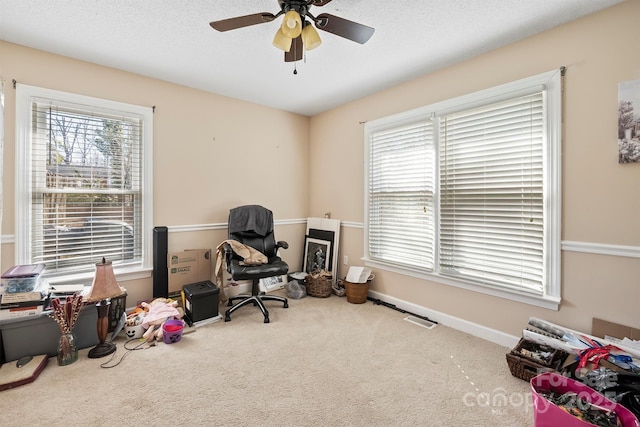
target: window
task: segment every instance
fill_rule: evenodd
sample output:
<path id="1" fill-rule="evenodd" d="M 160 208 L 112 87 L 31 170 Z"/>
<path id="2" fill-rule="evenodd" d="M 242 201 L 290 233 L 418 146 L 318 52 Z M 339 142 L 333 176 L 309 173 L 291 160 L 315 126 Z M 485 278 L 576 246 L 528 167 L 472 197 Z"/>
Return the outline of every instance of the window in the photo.
<path id="1" fill-rule="evenodd" d="M 18 263 L 45 263 L 47 276 L 54 279 L 93 274 L 96 264 L 104 258 L 122 271 L 132 271 L 150 267 L 150 237 L 148 231 L 151 227 L 151 167 L 152 109 L 23 85 L 17 85 L 16 160 L 16 259 Z"/>
<path id="2" fill-rule="evenodd" d="M 560 183 L 561 69 L 498 87 L 367 123 L 365 127 L 366 189 L 365 257 L 368 264 L 457 286 L 553 308 L 559 303 Z"/>

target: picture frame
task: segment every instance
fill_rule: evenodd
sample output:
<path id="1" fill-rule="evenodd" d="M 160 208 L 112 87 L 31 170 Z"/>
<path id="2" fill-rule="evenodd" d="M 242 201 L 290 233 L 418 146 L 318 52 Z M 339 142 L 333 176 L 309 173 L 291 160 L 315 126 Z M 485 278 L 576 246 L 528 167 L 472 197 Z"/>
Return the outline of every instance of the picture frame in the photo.
<path id="1" fill-rule="evenodd" d="M 332 248 L 332 241 L 312 237 L 307 235 L 305 239 L 303 261 L 303 272 L 310 273 L 317 270 L 323 270 L 330 272 L 329 265 L 332 254 L 331 250 Z"/>
<path id="2" fill-rule="evenodd" d="M 306 235 L 313 238 L 317 238 L 323 240 L 327 240 L 331 242 L 331 255 L 328 262 L 329 267 L 327 270 L 331 274 L 333 283 L 337 283 L 338 279 L 338 273 L 340 269 L 340 265 L 338 261 L 340 249 L 340 220 L 332 219 L 328 216 L 323 217 L 325 218 L 319 218 L 311 217 L 307 218 L 307 224 Z M 345 259 L 345 266 L 347 263 Z"/>
<path id="3" fill-rule="evenodd" d="M 331 242 L 331 247 L 334 248 L 336 247 L 335 236 L 335 232 L 333 231 L 310 228 L 307 232 L 308 237 L 327 241 Z M 327 271 L 333 271 L 334 259 L 335 257 L 333 252 L 330 257 L 328 257 L 329 261 L 328 262 L 328 267 L 324 269 Z"/>
<path id="4" fill-rule="evenodd" d="M 618 163 L 622 164 L 627 163 L 640 163 L 640 114 L 637 113 L 640 109 L 640 79 L 618 83 L 618 127 L 617 131 L 618 151 Z"/>

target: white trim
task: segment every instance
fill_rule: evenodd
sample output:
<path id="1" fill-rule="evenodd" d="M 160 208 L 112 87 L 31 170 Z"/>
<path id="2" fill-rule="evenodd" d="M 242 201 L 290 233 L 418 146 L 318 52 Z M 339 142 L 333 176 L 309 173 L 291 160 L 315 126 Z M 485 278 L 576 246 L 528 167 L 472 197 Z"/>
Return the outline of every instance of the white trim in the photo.
<path id="1" fill-rule="evenodd" d="M 544 94 L 546 103 L 545 132 L 545 137 L 549 138 L 549 142 L 543 145 L 544 164 L 547 166 L 544 175 L 544 191 L 545 199 L 544 203 L 545 227 L 544 236 L 547 240 L 544 245 L 545 251 L 545 263 L 547 271 L 547 284 L 544 299 L 552 299 L 560 301 L 562 290 L 561 228 L 562 224 L 561 210 L 562 202 L 562 130 L 563 117 L 562 110 L 562 75 L 561 70 L 556 70 L 538 76 L 538 81 L 546 87 Z M 545 78 L 549 80 L 543 82 L 539 80 Z"/>
<path id="2" fill-rule="evenodd" d="M 564 252 L 575 252 L 624 257 L 640 258 L 640 246 L 621 245 L 574 241 L 562 241 L 560 249 Z M 226 229 L 227 223 L 214 223 L 212 224 L 184 225 L 168 226 L 168 231 L 174 233 L 197 231 L 202 231 Z M 364 224 L 360 222 L 350 221 L 341 221 L 341 227 L 357 229 L 364 229 Z M 12 244 L 16 242 L 15 234 L 4 234 L 0 236 L 0 244 Z M 283 225 L 302 224 L 306 223 L 306 219 L 296 219 L 292 220 L 287 220 L 275 221 L 275 225 Z"/>
<path id="3" fill-rule="evenodd" d="M 209 224 L 180 225 L 167 226 L 169 233 L 192 232 L 201 231 L 222 230 L 227 229 L 227 223 L 213 223 Z M 288 225 L 301 224 L 306 224 L 308 219 L 304 218 L 305 219 L 294 219 L 278 220 L 274 220 L 274 226 Z"/>
<path id="4" fill-rule="evenodd" d="M 299 218 L 301 219 L 296 219 L 274 220 L 274 225 L 288 225 L 303 224 L 307 224 L 307 218 Z"/>
<path id="5" fill-rule="evenodd" d="M 125 108 L 133 108 L 133 112 L 143 116 L 143 163 L 144 165 L 142 189 L 143 193 L 143 210 L 142 263 L 142 269 L 153 269 L 153 237 L 152 233 L 154 196 L 153 189 L 153 145 L 153 118 L 154 112 L 152 108 L 142 107 L 119 103 L 114 103 L 110 106 L 118 106 L 120 109 Z"/>
<path id="6" fill-rule="evenodd" d="M 364 138 L 364 209 L 365 215 L 363 239 L 364 257 L 365 264 L 393 270 L 397 272 L 467 289 L 502 297 L 557 310 L 560 302 L 561 294 L 561 208 L 562 204 L 561 185 L 562 105 L 562 69 L 555 69 L 540 74 L 439 102 L 365 123 Z M 535 295 L 506 288 L 494 288 L 490 286 L 446 278 L 438 274 L 438 264 L 440 260 L 436 259 L 435 273 L 422 272 L 383 261 L 373 263 L 369 258 L 369 225 L 367 221 L 369 214 L 369 172 L 371 135 L 379 131 L 417 121 L 440 116 L 539 92 L 543 93 L 545 106 L 543 155 L 544 171 L 543 177 L 544 199 L 543 211 L 544 223 L 542 295 Z M 434 253 L 438 253 L 438 231 L 440 227 L 438 213 L 440 208 L 436 206 L 435 220 Z M 434 132 L 435 138 L 438 139 L 438 132 Z"/>
<path id="7" fill-rule="evenodd" d="M 29 211 L 31 191 L 29 184 L 29 177 L 30 173 L 20 174 L 17 172 L 24 167 L 30 171 L 31 167 L 29 160 L 31 145 L 29 139 L 30 119 L 31 115 L 30 108 L 30 99 L 29 86 L 18 85 L 16 89 L 15 112 L 16 117 L 15 134 L 15 199 L 14 197 L 16 219 L 15 220 L 15 258 L 16 264 L 21 264 L 23 260 L 29 260 L 29 251 L 28 242 L 30 239 L 18 237 L 23 236 L 29 236 L 30 230 L 29 220 L 31 216 Z"/>
<path id="8" fill-rule="evenodd" d="M 460 331 L 505 347 L 511 348 L 515 347 L 519 340 L 519 337 L 515 336 L 490 328 L 444 313 L 437 311 L 415 304 L 378 292 L 369 290 L 369 296 L 387 303 L 392 304 L 399 308 L 415 314 L 423 316 L 437 322 L 441 325 Z"/>
<path id="9" fill-rule="evenodd" d="M 360 222 L 345 221 L 341 221 L 341 226 L 345 227 L 352 228 L 364 229 L 364 223 Z"/>
<path id="10" fill-rule="evenodd" d="M 571 241 L 562 241 L 562 250 L 567 251 L 587 253 L 605 255 L 627 257 L 640 258 L 640 246 L 631 246 L 608 244 L 583 242 Z"/>
<path id="11" fill-rule="evenodd" d="M 114 267 L 114 275 L 118 281 L 127 281 L 145 279 L 152 277 L 153 268 L 140 268 Z M 46 279 L 50 284 L 63 283 L 81 283 L 85 285 L 91 285 L 95 275 L 95 272 L 87 272 L 78 274 L 66 275 L 57 277 L 53 276 Z"/>
<path id="12" fill-rule="evenodd" d="M 152 243 L 153 205 L 153 112 L 152 108 L 44 88 L 21 84 L 17 84 L 16 91 L 16 141 L 15 166 L 16 173 L 15 210 L 15 262 L 22 265 L 30 261 L 30 234 L 31 230 L 30 217 L 31 185 L 30 181 L 31 171 L 31 138 L 30 134 L 31 124 L 31 103 L 34 98 L 49 99 L 53 101 L 83 105 L 94 110 L 113 112 L 123 112 L 142 117 L 143 121 L 143 155 L 144 173 L 142 187 L 143 206 L 142 231 L 142 265 L 138 267 L 138 271 L 143 271 L 152 267 Z M 23 175 L 18 171 L 27 171 Z"/>
<path id="13" fill-rule="evenodd" d="M 216 224 L 203 224 L 187 225 L 183 225 L 167 226 L 168 232 L 171 233 L 192 232 L 199 231 L 205 231 L 225 229 L 227 228 L 227 223 L 218 223 Z"/>

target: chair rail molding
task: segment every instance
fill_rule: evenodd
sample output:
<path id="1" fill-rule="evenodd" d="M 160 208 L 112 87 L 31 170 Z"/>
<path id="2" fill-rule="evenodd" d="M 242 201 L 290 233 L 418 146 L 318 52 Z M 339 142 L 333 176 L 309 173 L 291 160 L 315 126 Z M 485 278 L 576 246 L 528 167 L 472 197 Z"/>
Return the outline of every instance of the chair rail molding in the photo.
<path id="1" fill-rule="evenodd" d="M 200 224 L 188 225 L 179 225 L 167 226 L 168 232 L 173 233 L 188 232 L 201 231 L 220 230 L 227 229 L 227 222 L 223 223 Z M 274 226 L 284 225 L 306 224 L 307 220 L 306 217 L 302 219 L 296 219 L 274 220 Z"/>
<path id="2" fill-rule="evenodd" d="M 571 241 L 562 241 L 561 247 L 563 251 L 579 252 L 604 255 L 627 257 L 640 258 L 640 246 L 631 246 L 608 244 Z"/>
<path id="3" fill-rule="evenodd" d="M 640 246 L 622 245 L 572 241 L 562 241 L 561 246 L 562 250 L 568 252 L 577 252 L 613 256 L 640 258 Z M 201 231 L 218 230 L 227 229 L 227 223 L 212 223 L 210 224 L 180 225 L 168 226 L 168 232 L 175 233 Z M 299 219 L 287 219 L 274 221 L 274 225 L 283 225 L 306 224 L 307 218 Z M 349 221 L 341 221 L 341 227 L 359 229 L 364 229 L 364 224 L 359 222 Z M 0 237 L 0 244 L 15 244 L 15 235 L 11 234 L 2 234 Z"/>

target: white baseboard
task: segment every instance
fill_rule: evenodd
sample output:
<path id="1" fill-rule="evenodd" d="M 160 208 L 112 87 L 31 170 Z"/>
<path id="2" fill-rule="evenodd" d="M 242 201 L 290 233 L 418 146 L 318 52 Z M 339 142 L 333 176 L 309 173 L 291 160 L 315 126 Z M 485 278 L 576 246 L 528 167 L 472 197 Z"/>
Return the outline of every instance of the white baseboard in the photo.
<path id="1" fill-rule="evenodd" d="M 512 348 L 516 346 L 520 338 L 500 331 L 477 324 L 466 320 L 424 307 L 384 294 L 369 290 L 369 297 L 381 300 L 386 303 L 392 304 L 399 308 L 408 312 L 426 317 L 433 321 L 438 322 L 438 324 L 452 328 L 486 340 L 505 347 Z"/>

